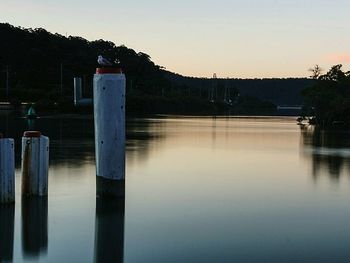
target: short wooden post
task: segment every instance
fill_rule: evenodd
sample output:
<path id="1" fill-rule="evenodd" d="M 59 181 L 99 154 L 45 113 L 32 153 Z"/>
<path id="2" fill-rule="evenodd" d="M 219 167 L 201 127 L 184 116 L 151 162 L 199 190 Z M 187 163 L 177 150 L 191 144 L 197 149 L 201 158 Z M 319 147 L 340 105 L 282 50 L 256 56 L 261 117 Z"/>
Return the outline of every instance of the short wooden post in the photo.
<path id="1" fill-rule="evenodd" d="M 49 157 L 49 138 L 41 135 L 41 133 L 37 131 L 28 131 L 23 134 L 22 140 L 22 196 L 46 196 L 48 193 L 48 179 Z"/>
<path id="2" fill-rule="evenodd" d="M 125 76 L 119 68 L 98 68 L 94 77 L 94 112 L 95 134 L 96 167 L 97 183 L 97 196 L 108 195 L 122 197 L 125 195 L 125 81 Z"/>
<path id="3" fill-rule="evenodd" d="M 14 153 L 14 139 L 4 138 L 2 134 L 0 134 L 0 203 L 11 203 L 15 201 L 15 174 Z"/>

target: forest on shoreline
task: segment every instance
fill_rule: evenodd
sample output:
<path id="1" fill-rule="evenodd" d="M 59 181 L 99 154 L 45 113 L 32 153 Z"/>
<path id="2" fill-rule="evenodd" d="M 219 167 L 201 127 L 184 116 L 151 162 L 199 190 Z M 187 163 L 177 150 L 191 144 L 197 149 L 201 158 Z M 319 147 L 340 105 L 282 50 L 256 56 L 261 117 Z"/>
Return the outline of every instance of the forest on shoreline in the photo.
<path id="1" fill-rule="evenodd" d="M 314 84 L 305 88 L 303 91 L 304 101 L 304 106 L 303 113 L 299 120 L 308 119 L 310 123 L 318 126 L 327 128 L 332 127 L 350 127 L 350 71 L 344 71 L 341 64 L 335 65 L 323 75 L 320 68 L 317 64 L 312 70 L 313 74 Z"/>
<path id="2" fill-rule="evenodd" d="M 24 102 L 34 103 L 37 110 L 43 112 L 73 113 L 78 112 L 91 112 L 91 107 L 77 109 L 73 104 L 73 77 L 81 77 L 83 81 L 83 92 L 85 97 L 92 97 L 92 76 L 97 66 L 96 57 L 101 54 L 111 60 L 119 59 L 127 79 L 127 112 L 138 114 L 158 113 L 207 114 L 227 113 L 234 114 L 276 114 L 276 105 L 300 105 L 302 101 L 301 91 L 313 81 L 305 78 L 295 79 L 241 79 L 199 78 L 187 77 L 167 71 L 164 67 L 154 64 L 149 55 L 134 50 L 123 45 L 118 46 L 111 41 L 101 40 L 90 41 L 77 36 L 66 36 L 51 33 L 42 28 L 31 29 L 16 27 L 6 23 L 0 23 L 0 33 L 5 41 L 0 41 L 0 95 L 1 101 L 9 101 L 15 105 Z"/>

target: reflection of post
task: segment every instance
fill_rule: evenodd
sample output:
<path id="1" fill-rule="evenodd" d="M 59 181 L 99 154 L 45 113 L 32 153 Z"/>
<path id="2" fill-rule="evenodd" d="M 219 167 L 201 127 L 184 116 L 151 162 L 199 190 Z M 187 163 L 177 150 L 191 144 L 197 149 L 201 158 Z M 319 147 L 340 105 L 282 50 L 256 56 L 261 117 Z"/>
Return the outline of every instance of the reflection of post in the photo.
<path id="1" fill-rule="evenodd" d="M 38 197 L 22 198 L 22 242 L 23 250 L 26 255 L 33 256 L 39 256 L 41 252 L 47 250 L 48 238 L 48 201 L 47 197 Z"/>
<path id="2" fill-rule="evenodd" d="M 125 188 L 125 80 L 125 76 L 119 68 L 98 68 L 94 77 L 94 111 L 95 133 L 96 166 L 97 184 L 97 195 L 103 195 L 124 196 Z"/>
<path id="3" fill-rule="evenodd" d="M 95 263 L 123 262 L 124 238 L 124 222 L 125 202 L 123 198 L 118 199 L 108 198 L 96 198 L 96 209 L 95 232 Z"/>
<path id="4" fill-rule="evenodd" d="M 12 261 L 13 255 L 14 232 L 14 220 L 15 206 L 12 204 L 8 205 L 0 205 L 0 262 L 5 262 Z"/>
<path id="5" fill-rule="evenodd" d="M 212 119 L 212 148 L 215 149 L 216 145 L 216 137 L 217 127 L 216 127 L 217 125 L 216 120 L 217 122 L 216 116 L 213 116 Z"/>

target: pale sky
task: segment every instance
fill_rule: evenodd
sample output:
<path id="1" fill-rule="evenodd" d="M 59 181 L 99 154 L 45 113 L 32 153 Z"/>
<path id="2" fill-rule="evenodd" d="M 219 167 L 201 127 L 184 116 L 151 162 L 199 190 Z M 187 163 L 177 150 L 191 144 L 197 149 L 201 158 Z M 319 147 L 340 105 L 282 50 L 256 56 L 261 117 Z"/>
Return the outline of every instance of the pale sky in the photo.
<path id="1" fill-rule="evenodd" d="M 350 0 L 200 0 L 142 0 L 107 0 L 103 1 L 77 0 L 0 0 L 0 22 L 7 22 L 16 26 L 29 27 L 42 27 L 54 33 L 80 36 L 90 40 L 101 39 L 110 40 L 119 45 L 123 44 L 140 52 L 148 53 L 154 62 L 174 72 L 189 76 L 211 77 L 215 71 L 219 77 L 258 77 L 301 77 L 310 75 L 307 69 L 318 63 L 322 68 L 327 69 L 332 65 L 342 63 L 347 70 L 350 66 Z"/>

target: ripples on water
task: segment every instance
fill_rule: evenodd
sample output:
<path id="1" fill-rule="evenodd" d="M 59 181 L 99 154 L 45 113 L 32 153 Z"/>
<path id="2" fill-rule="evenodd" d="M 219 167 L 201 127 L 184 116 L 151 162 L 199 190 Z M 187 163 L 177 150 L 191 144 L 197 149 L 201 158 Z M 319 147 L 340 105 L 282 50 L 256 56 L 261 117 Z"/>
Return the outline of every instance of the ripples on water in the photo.
<path id="1" fill-rule="evenodd" d="M 307 126 L 298 126 L 293 118 L 237 118 L 169 117 L 139 118 L 127 119 L 127 172 L 125 208 L 123 203 L 95 199 L 95 181 L 93 120 L 87 117 L 59 119 L 43 118 L 30 124 L 51 138 L 49 186 L 49 199 L 20 200 L 20 136 L 29 127 L 25 119 L 13 119 L 7 115 L 0 115 L 0 131 L 16 139 L 16 206 L 0 207 L 0 261 L 29 262 L 266 262 L 349 262 L 350 252 L 349 202 L 350 198 L 350 133 L 343 131 L 326 132 Z"/>

